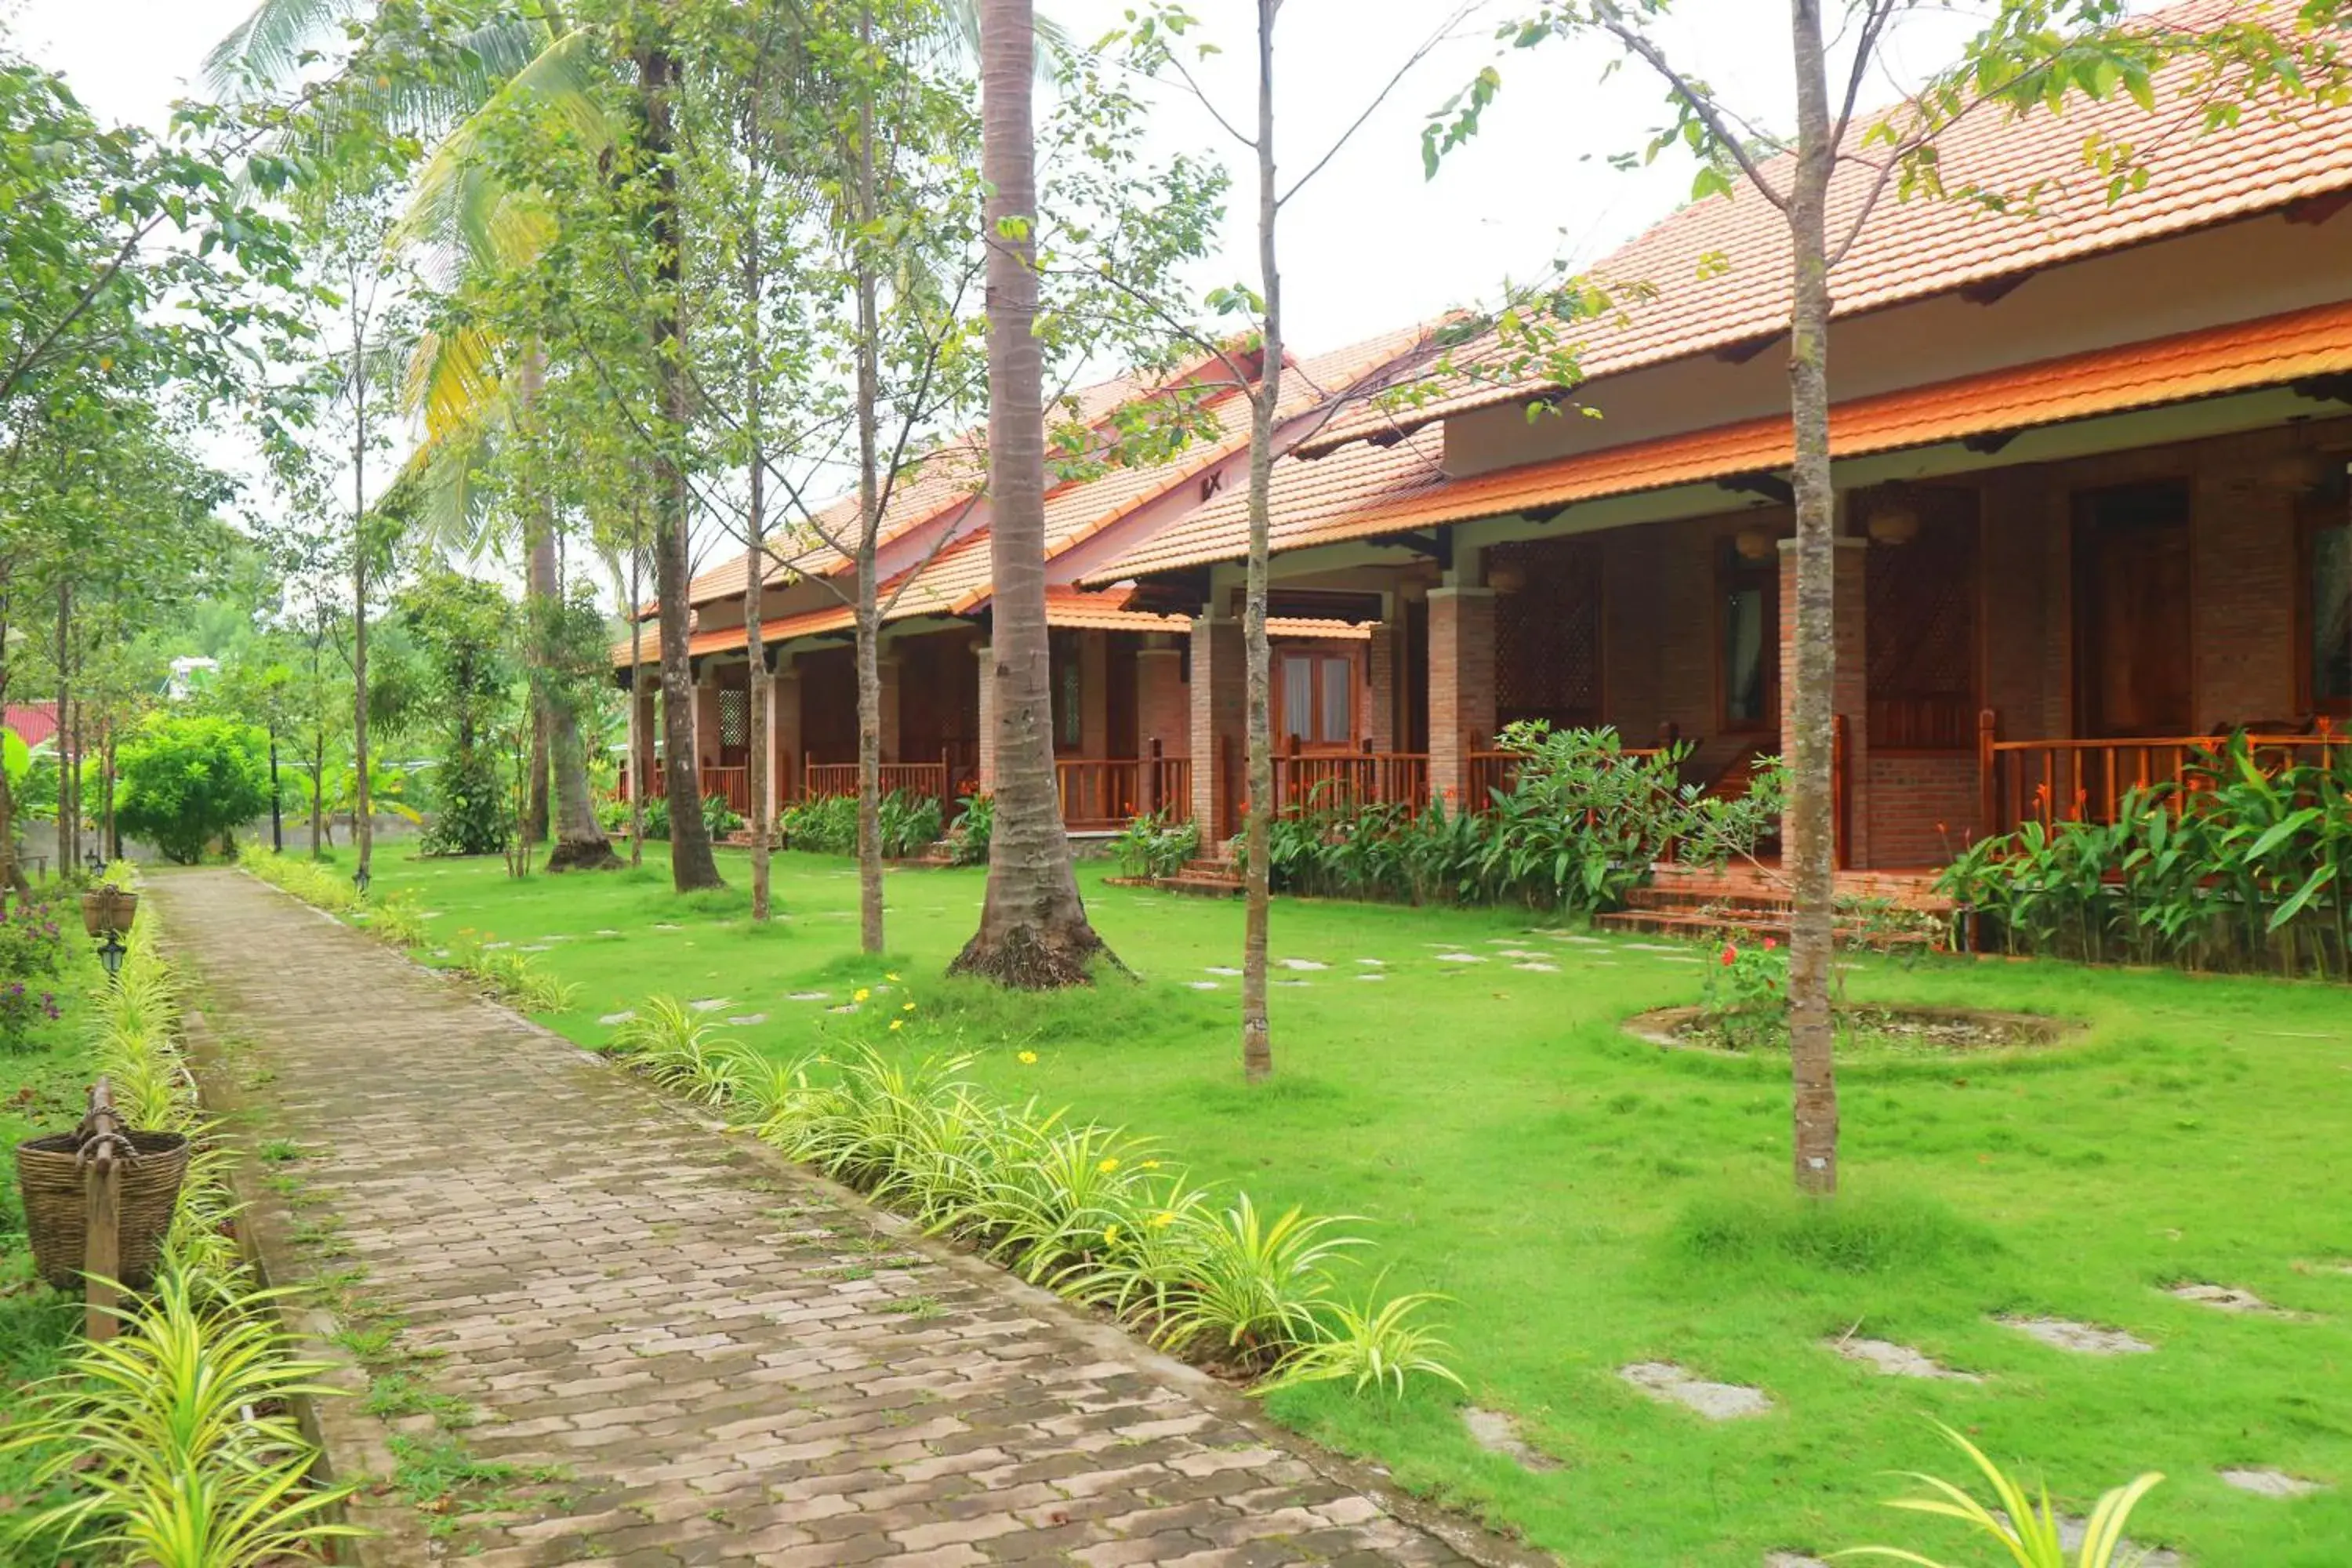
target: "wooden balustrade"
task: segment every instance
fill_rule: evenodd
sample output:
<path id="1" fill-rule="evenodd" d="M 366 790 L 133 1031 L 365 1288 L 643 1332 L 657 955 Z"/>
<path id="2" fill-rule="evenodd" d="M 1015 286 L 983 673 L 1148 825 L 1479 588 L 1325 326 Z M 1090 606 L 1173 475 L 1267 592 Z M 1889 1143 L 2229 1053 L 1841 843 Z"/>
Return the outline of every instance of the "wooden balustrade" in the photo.
<path id="1" fill-rule="evenodd" d="M 1125 826 L 1139 813 L 1138 797 L 1141 764 L 1135 759 L 1088 759 L 1065 758 L 1056 760 L 1056 777 L 1063 819 L 1066 829 L 1078 832 L 1096 831 Z"/>
<path id="2" fill-rule="evenodd" d="M 804 763 L 803 798 L 812 801 L 855 796 L 859 793 L 859 764 L 854 762 L 842 763 L 821 763 L 811 760 Z"/>
<path id="3" fill-rule="evenodd" d="M 748 814 L 751 807 L 750 776 L 748 767 L 704 767 L 699 770 L 699 785 L 705 800 L 716 795 L 723 798 L 730 808 L 740 816 Z"/>
<path id="4" fill-rule="evenodd" d="M 1276 808 L 1285 815 L 1308 810 L 1351 810 L 1380 804 L 1399 804 L 1416 814 L 1426 806 L 1429 797 L 1429 759 L 1425 753 L 1367 752 L 1296 753 L 1275 758 Z"/>
<path id="5" fill-rule="evenodd" d="M 2000 740 L 1996 713 L 1988 709 L 1980 715 L 1978 739 L 1982 826 L 1989 834 L 2006 834 L 2032 821 L 2049 826 L 2064 820 L 2112 824 L 2131 791 L 2181 785 L 2218 752 L 2234 744 L 2237 737 L 2217 735 L 2097 739 Z M 2242 740 L 2259 767 L 2270 772 L 2299 763 L 2331 764 L 2340 760 L 2352 736 L 2324 731 L 2312 734 L 2247 733 Z"/>
<path id="6" fill-rule="evenodd" d="M 1171 822 L 1191 821 L 1193 814 L 1192 764 L 1190 759 L 1155 756 L 1147 764 L 1150 786 L 1150 800 L 1152 806 L 1163 819 Z"/>

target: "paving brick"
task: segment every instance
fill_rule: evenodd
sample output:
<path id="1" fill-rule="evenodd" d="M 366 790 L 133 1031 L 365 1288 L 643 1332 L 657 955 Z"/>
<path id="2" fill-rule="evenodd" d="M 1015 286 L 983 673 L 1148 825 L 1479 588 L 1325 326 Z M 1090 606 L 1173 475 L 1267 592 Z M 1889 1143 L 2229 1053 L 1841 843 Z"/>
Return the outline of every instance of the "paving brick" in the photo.
<path id="1" fill-rule="evenodd" d="M 404 1314 L 408 1344 L 443 1352 L 415 1371 L 432 1390 L 476 1404 L 484 1422 L 464 1436 L 476 1451 L 522 1466 L 562 1464 L 566 1483 L 522 1489 L 517 1510 L 470 1521 L 445 1553 L 478 1568 L 762 1566 L 768 1568 L 970 1568 L 1022 1563 L 1245 1568 L 1316 1558 L 1358 1564 L 1458 1563 L 1457 1554 L 1233 1415 L 1145 1352 L 1107 1356 L 1101 1336 L 1039 1310 L 1009 1285 L 931 1258 L 868 1281 L 832 1279 L 857 1237 L 904 1237 L 898 1223 L 729 1145 L 631 1079 L 236 872 L 207 870 L 152 879 L 167 940 L 205 984 L 211 1017 L 233 1025 L 250 1067 L 270 1069 L 256 1125 L 308 1145 L 304 1219 L 336 1221 L 368 1273 L 362 1290 Z M 873 1308 L 918 1286 L 942 1304 L 942 1316 L 919 1322 Z M 329 1423 L 329 1443 L 375 1424 L 347 1405 Z M 268 1258 L 276 1277 L 297 1284 L 311 1265 L 293 1253 Z M 371 1567 L 442 1556 L 377 1545 Z"/>

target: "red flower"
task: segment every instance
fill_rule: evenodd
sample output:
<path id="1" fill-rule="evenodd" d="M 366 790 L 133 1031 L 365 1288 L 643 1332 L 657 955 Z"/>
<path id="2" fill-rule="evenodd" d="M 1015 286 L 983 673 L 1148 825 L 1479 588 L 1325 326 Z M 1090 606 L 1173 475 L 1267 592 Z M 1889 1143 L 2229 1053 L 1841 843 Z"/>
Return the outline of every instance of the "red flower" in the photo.
<path id="1" fill-rule="evenodd" d="M 1738 950 L 1735 944 L 1727 943 L 1722 952 L 1720 958 L 1721 964 L 1726 967 L 1730 967 L 1738 961 Z"/>
<path id="2" fill-rule="evenodd" d="M 1777 940 L 1768 936 L 1763 941 L 1762 944 L 1764 951 L 1769 952 L 1776 951 L 1778 944 Z"/>

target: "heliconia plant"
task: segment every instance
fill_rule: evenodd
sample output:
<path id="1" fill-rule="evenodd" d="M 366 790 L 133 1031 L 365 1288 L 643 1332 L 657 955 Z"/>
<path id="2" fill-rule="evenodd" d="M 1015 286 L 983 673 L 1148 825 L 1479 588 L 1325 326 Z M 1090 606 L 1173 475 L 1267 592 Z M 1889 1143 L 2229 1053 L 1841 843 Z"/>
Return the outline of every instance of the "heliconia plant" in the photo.
<path id="1" fill-rule="evenodd" d="M 2331 763 L 2288 763 L 2260 756 L 2238 736 L 2188 767 L 2182 781 L 2126 791 L 2108 823 L 2054 816 L 1974 844 L 1954 858 L 1938 884 L 1977 927 L 1979 941 L 2021 954 L 2344 979 L 2352 978 L 2352 888 L 2344 873 L 2352 857 L 2352 749 L 2334 751 Z"/>

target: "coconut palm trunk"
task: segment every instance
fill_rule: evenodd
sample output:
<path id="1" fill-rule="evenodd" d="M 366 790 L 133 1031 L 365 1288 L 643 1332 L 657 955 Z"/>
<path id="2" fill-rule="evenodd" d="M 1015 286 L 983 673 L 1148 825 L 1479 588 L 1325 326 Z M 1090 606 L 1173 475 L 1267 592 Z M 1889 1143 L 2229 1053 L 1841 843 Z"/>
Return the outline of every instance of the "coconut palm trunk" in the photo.
<path id="1" fill-rule="evenodd" d="M 657 368 L 663 443 L 654 460 L 657 511 L 654 531 L 667 788 L 668 796 L 673 885 L 679 892 L 722 887 L 702 814 L 695 730 L 693 675 L 688 649 L 690 495 L 688 477 L 672 445 L 687 428 L 691 414 L 691 385 L 681 356 L 683 266 L 678 182 L 674 159 L 674 99 L 679 86 L 677 58 L 658 38 L 638 51 L 646 157 L 658 182 L 651 214 L 657 296 L 652 325 L 653 356 Z"/>
<path id="2" fill-rule="evenodd" d="M 1838 1120 L 1831 1007 L 1835 858 L 1832 782 L 1835 537 L 1829 420 L 1827 192 L 1835 157 L 1819 0 L 1791 0 L 1800 147 L 1787 209 L 1795 251 L 1790 367 L 1794 437 L 1796 614 L 1790 732 L 1783 737 L 1791 769 L 1787 835 L 1792 888 L 1789 1017 L 1791 1037 L 1794 1176 L 1800 1191 L 1828 1195 L 1837 1185 Z"/>
<path id="3" fill-rule="evenodd" d="M 980 928 L 952 966 L 1018 987 L 1042 989 L 1083 983 L 1104 944 L 1089 923 L 1077 889 L 1055 777 L 1044 555 L 1045 436 L 1042 355 L 1034 330 L 1039 294 L 1033 233 L 1036 201 L 1033 115 L 1035 32 L 1032 0 L 982 0 L 979 13 L 983 117 L 983 173 L 990 191 L 985 217 L 990 380 L 991 556 L 993 581 L 992 663 L 982 678 L 994 682 L 994 808 L 985 903 Z"/>

